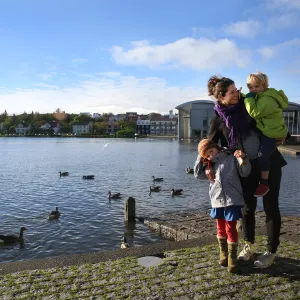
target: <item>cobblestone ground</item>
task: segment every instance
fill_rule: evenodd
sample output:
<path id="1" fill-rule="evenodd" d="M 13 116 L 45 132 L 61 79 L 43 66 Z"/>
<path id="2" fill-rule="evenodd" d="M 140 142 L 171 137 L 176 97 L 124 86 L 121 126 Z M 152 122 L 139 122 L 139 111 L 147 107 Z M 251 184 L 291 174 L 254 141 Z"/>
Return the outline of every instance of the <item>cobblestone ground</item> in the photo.
<path id="1" fill-rule="evenodd" d="M 157 267 L 145 268 L 137 264 L 137 259 L 133 257 L 117 260 L 85 265 L 20 272 L 0 276 L 0 299 L 244 299 L 300 299 L 300 245 L 292 242 L 283 240 L 279 249 L 275 265 L 263 270 L 253 268 L 252 263 L 248 262 L 241 265 L 241 271 L 239 275 L 228 274 L 226 268 L 219 267 L 217 263 L 218 257 L 218 250 L 216 244 L 199 247 L 181 249 L 164 253 L 163 263 Z M 258 238 L 258 254 L 264 251 L 265 238 Z"/>

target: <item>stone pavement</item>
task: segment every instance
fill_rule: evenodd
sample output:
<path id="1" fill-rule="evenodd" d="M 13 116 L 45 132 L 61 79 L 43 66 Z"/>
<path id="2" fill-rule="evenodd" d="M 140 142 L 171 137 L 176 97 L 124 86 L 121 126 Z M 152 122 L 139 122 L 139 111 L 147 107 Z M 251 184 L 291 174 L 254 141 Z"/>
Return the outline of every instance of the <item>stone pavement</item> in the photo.
<path id="1" fill-rule="evenodd" d="M 0 299 L 114 299 L 176 299 L 180 300 L 189 299 L 300 299 L 300 244 L 289 240 L 282 240 L 276 260 L 274 265 L 264 270 L 254 268 L 251 261 L 240 265 L 241 271 L 238 275 L 228 274 L 226 268 L 222 268 L 217 264 L 218 258 L 218 249 L 216 243 L 188 248 L 184 247 L 174 250 L 168 250 L 163 253 L 163 263 L 155 267 L 147 268 L 138 265 L 136 257 L 130 255 L 131 249 L 124 249 L 122 253 L 128 252 L 129 256 L 121 259 L 109 260 L 91 264 L 74 265 L 44 269 L 29 270 L 5 274 L 0 276 Z M 259 237 L 257 241 L 259 253 L 264 251 L 265 238 Z M 188 244 L 191 241 L 184 241 Z"/>

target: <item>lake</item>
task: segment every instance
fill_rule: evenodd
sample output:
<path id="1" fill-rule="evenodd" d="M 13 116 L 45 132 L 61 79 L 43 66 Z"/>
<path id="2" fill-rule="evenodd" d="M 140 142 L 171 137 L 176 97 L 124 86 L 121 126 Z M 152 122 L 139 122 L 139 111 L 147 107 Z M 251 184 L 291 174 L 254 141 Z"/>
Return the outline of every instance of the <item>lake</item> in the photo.
<path id="1" fill-rule="evenodd" d="M 107 250 L 120 248 L 122 236 L 126 236 L 130 245 L 137 246 L 157 242 L 162 239 L 139 222 L 128 228 L 124 222 L 124 200 L 130 196 L 136 198 L 136 215 L 141 216 L 156 215 L 172 211 L 178 212 L 197 209 L 208 211 L 210 207 L 208 192 L 208 182 L 194 179 L 193 175 L 186 175 L 185 170 L 187 166 L 193 167 L 197 154 L 197 143 L 180 143 L 176 140 L 146 139 L 99 139 L 77 138 L 11 138 L 0 138 L 0 154 L 2 171 L 0 175 L 1 192 L 0 211 L 0 233 L 18 233 L 21 226 L 27 227 L 24 246 L 16 245 L 0 245 L 0 261 L 4 262 Z M 283 176 L 280 203 L 282 214 L 300 216 L 300 158 L 284 155 L 289 164 L 283 170 Z M 151 175 L 164 178 L 164 182 L 157 184 L 162 187 L 162 192 L 149 194 L 149 186 L 153 183 Z M 58 206 L 61 213 L 59 220 L 49 221 L 48 214 Z M 183 196 L 171 197 L 169 190 L 173 188 L 184 188 Z M 113 193 L 118 192 L 122 193 L 122 199 L 108 201 L 108 190 Z M 95 180 L 83 180 L 82 175 L 95 175 Z M 59 171 L 67 171 L 71 174 L 67 177 L 59 177 Z M 261 200 L 258 207 L 262 209 Z"/>

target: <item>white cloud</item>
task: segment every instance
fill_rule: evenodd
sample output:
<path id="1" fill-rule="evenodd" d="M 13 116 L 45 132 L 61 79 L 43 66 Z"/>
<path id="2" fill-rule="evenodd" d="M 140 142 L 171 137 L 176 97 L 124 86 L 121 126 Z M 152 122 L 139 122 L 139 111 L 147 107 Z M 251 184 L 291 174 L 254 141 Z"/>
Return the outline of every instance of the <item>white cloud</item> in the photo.
<path id="1" fill-rule="evenodd" d="M 134 47 L 141 47 L 150 45 L 150 42 L 146 40 L 141 40 L 139 41 L 135 41 L 131 42 L 131 45 Z"/>
<path id="2" fill-rule="evenodd" d="M 269 8 L 273 9 L 276 8 L 291 9 L 295 9 L 300 8 L 300 1 L 298 0 L 265 0 L 265 2 Z"/>
<path id="3" fill-rule="evenodd" d="M 275 57 L 276 51 L 276 47 L 266 47 L 268 46 L 261 48 L 257 50 L 259 54 L 261 54 L 264 58 L 269 59 L 273 57 L 274 55 Z"/>
<path id="4" fill-rule="evenodd" d="M 273 30 L 276 29 L 276 30 L 280 29 L 284 29 L 293 27 L 299 25 L 300 21 L 299 20 L 299 16 L 294 12 L 289 12 L 291 13 L 286 13 L 270 18 L 267 22 L 267 27 L 269 30 Z M 299 4 L 300 2 L 300 0 L 299 0 Z"/>
<path id="5" fill-rule="evenodd" d="M 53 77 L 56 73 L 57 72 L 53 72 L 49 73 L 46 73 L 37 75 L 41 78 L 41 79 L 46 81 L 47 80 Z"/>
<path id="6" fill-rule="evenodd" d="M 242 21 L 223 26 L 222 30 L 226 33 L 233 36 L 248 38 L 252 38 L 258 35 L 259 34 L 263 31 L 263 27 L 261 22 L 253 20 L 250 20 L 246 21 Z"/>
<path id="7" fill-rule="evenodd" d="M 132 49 L 126 50 L 119 46 L 114 46 L 112 49 L 112 55 L 116 63 L 126 65 L 144 65 L 150 67 L 157 67 L 161 66 L 174 67 L 184 67 L 198 70 L 202 70 L 220 68 L 228 66 L 233 66 L 244 67 L 248 64 L 250 55 L 249 52 L 238 48 L 234 42 L 228 39 L 212 40 L 205 38 L 198 39 L 192 38 L 185 38 L 163 45 L 150 45 L 150 43 L 133 46 Z"/>
<path id="8" fill-rule="evenodd" d="M 91 79 L 87 79 L 82 81 L 75 86 L 61 87 L 47 85 L 43 84 L 37 88 L 33 89 L 17 89 L 9 91 L 5 90 L 0 93 L 0 107 L 7 110 L 10 114 L 15 113 L 20 113 L 27 111 L 51 112 L 58 107 L 68 112 L 76 112 L 84 111 L 97 112 L 110 112 L 119 113 L 133 110 L 142 113 L 148 113 L 154 111 L 165 112 L 186 101 L 198 99 L 209 99 L 207 95 L 206 87 L 186 87 L 172 86 L 164 79 L 155 77 L 137 78 L 133 76 L 118 76 L 109 74 L 106 76 L 91 76 Z"/>
<path id="9" fill-rule="evenodd" d="M 76 59 L 72 59 L 72 63 L 75 64 L 81 64 L 89 62 L 88 61 L 88 59 L 80 58 L 74 58 Z"/>
<path id="10" fill-rule="evenodd" d="M 280 54 L 284 55 L 284 57 L 294 56 L 292 54 L 296 52 L 297 53 L 298 52 L 299 54 L 300 46 L 300 38 L 297 38 L 292 40 L 288 41 L 272 46 L 267 46 L 257 50 L 264 58 L 268 59 L 273 58 Z"/>

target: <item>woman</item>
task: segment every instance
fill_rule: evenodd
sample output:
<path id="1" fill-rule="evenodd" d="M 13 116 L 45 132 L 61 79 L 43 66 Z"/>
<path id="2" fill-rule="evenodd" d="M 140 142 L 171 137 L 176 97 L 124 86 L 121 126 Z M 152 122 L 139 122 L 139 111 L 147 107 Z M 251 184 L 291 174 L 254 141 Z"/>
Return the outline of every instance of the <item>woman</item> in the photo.
<path id="1" fill-rule="evenodd" d="M 244 105 L 244 98 L 237 89 L 233 80 L 223 77 L 212 76 L 208 82 L 208 87 L 209 95 L 214 97 L 216 100 L 215 108 L 216 116 L 212 119 L 210 127 L 209 138 L 216 142 L 221 142 L 221 146 L 230 148 L 243 150 L 249 157 L 251 164 L 251 172 L 249 176 L 241 179 L 245 204 L 243 212 L 243 227 L 245 243 L 243 249 L 239 254 L 237 259 L 247 261 L 253 256 L 255 249 L 255 212 L 257 205 L 257 199 L 254 195 L 257 185 L 259 184 L 260 174 L 257 158 L 259 147 L 259 141 L 255 121 L 249 117 Z M 269 179 L 270 190 L 263 198 L 263 206 L 266 214 L 267 244 L 267 250 L 264 254 L 260 255 L 254 263 L 256 267 L 265 268 L 271 265 L 274 261 L 279 242 L 281 222 L 281 217 L 279 207 L 279 194 L 281 178 L 281 168 L 287 164 L 280 152 L 276 149 L 271 158 L 271 165 Z M 214 177 L 211 169 L 207 169 L 206 173 L 210 180 Z"/>

